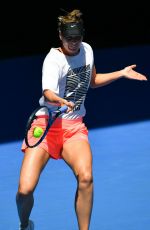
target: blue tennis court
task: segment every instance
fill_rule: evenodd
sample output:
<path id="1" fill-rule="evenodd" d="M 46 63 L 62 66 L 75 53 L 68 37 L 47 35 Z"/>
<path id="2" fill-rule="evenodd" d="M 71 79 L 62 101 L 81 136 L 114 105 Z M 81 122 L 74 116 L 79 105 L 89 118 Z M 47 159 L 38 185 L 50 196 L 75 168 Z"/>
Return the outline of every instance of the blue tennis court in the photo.
<path id="1" fill-rule="evenodd" d="M 150 138 L 150 120 L 132 123 L 89 130 L 89 138 L 91 142 L 91 146 L 93 151 L 93 162 L 95 190 L 93 211 L 90 230 L 150 230 Z M 76 188 L 76 181 L 70 169 L 62 160 L 50 160 L 41 177 L 39 184 L 35 193 L 35 205 L 33 209 L 31 217 L 34 221 L 36 230 L 78 230 L 74 209 L 74 196 Z M 18 228 L 18 219 L 15 198 L 16 193 L 20 167 L 23 155 L 20 150 L 21 140 L 14 142 L 0 144 L 0 229 L 14 230 Z"/>

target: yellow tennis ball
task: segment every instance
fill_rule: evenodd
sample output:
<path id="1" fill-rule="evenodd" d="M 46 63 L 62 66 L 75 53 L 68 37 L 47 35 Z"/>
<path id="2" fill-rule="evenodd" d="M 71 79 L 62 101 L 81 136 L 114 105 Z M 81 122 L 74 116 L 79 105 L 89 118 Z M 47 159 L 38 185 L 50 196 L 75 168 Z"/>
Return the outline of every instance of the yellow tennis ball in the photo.
<path id="1" fill-rule="evenodd" d="M 33 131 L 33 136 L 36 138 L 40 138 L 38 137 L 42 136 L 43 132 L 43 129 L 40 127 L 35 127 Z"/>

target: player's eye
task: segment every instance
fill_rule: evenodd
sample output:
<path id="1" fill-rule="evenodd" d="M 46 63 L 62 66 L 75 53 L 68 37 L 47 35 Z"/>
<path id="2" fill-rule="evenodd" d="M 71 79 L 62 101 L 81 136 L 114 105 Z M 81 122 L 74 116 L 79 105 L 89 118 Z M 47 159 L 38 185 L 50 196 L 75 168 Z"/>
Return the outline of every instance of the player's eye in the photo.
<path id="1" fill-rule="evenodd" d="M 68 42 L 72 41 L 77 42 L 82 40 L 82 37 L 80 36 L 70 36 L 65 38 L 67 41 Z"/>

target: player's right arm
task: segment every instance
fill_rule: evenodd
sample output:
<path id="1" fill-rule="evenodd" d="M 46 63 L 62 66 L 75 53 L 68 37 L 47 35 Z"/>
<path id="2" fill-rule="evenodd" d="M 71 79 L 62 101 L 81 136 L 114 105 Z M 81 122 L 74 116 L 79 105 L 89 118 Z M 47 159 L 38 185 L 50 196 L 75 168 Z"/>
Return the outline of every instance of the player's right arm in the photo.
<path id="1" fill-rule="evenodd" d="M 71 102 L 66 100 L 67 99 L 64 99 L 60 97 L 55 93 L 51 90 L 49 89 L 45 89 L 43 92 L 43 94 L 46 100 L 52 103 L 57 104 L 60 106 L 68 105 L 67 106 L 69 107 L 69 111 L 68 112 L 72 110 L 74 106 L 74 103 Z"/>

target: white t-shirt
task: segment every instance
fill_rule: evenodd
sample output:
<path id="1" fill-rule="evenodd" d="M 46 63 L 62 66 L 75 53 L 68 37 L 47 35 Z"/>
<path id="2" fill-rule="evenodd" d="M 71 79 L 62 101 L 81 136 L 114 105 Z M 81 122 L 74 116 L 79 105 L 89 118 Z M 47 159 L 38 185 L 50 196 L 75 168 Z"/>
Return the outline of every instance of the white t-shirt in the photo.
<path id="1" fill-rule="evenodd" d="M 91 79 L 92 71 L 94 60 L 93 50 L 89 44 L 82 42 L 80 48 L 80 53 L 74 56 L 69 56 L 65 55 L 55 48 L 51 48 L 50 51 L 45 58 L 43 63 L 42 72 L 42 90 L 49 89 L 55 93 L 59 96 L 69 101 L 74 101 L 75 105 L 74 111 L 69 113 L 65 113 L 61 116 L 66 119 L 74 119 L 85 116 L 86 112 L 85 108 L 84 103 L 89 86 Z M 45 105 L 49 107 L 52 111 L 56 109 L 56 105 L 50 104 L 45 101 L 44 96 L 42 96 L 39 101 L 40 105 Z"/>

